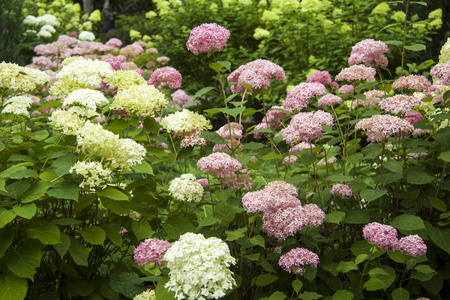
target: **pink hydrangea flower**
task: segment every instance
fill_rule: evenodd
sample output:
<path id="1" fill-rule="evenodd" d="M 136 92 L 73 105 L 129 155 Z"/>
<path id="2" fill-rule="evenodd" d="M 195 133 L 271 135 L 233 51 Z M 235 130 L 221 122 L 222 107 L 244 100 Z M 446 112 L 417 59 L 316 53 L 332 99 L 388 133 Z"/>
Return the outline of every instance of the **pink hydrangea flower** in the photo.
<path id="1" fill-rule="evenodd" d="M 324 85 L 320 83 L 313 82 L 311 83 L 301 83 L 289 90 L 286 98 L 283 102 L 283 109 L 290 110 L 299 111 L 308 105 L 309 100 L 315 96 L 324 95 L 327 93 Z"/>
<path id="2" fill-rule="evenodd" d="M 196 27 L 191 30 L 189 39 L 186 45 L 188 50 L 195 54 L 219 51 L 223 49 L 226 43 L 230 36 L 230 32 L 225 28 L 215 23 L 210 24 L 206 23 Z"/>
<path id="3" fill-rule="evenodd" d="M 295 163 L 298 159 L 299 158 L 295 155 L 289 155 L 284 158 L 282 163 L 286 165 Z"/>
<path id="4" fill-rule="evenodd" d="M 355 130 L 363 130 L 369 132 L 369 141 L 374 142 L 381 142 L 388 141 L 391 136 L 396 135 L 402 135 L 406 133 L 412 132 L 414 129 L 413 125 L 409 122 L 403 119 L 390 115 L 376 115 L 369 118 L 361 120 L 355 126 Z"/>
<path id="5" fill-rule="evenodd" d="M 243 168 L 240 162 L 229 155 L 225 153 L 221 152 L 217 152 L 209 155 L 205 157 L 200 158 L 198 162 L 197 161 L 197 166 L 202 172 L 212 174 L 219 178 L 225 178 L 228 174 L 237 171 Z"/>
<path id="6" fill-rule="evenodd" d="M 403 118 L 412 124 L 415 124 L 420 122 L 424 119 L 423 115 L 419 112 L 415 112 L 411 111 L 405 114 L 405 118 Z"/>
<path id="7" fill-rule="evenodd" d="M 243 170 L 239 171 L 244 173 L 239 174 L 235 173 L 231 173 L 224 178 L 221 182 L 221 186 L 223 190 L 227 188 L 235 190 L 249 190 L 253 188 L 253 180 L 250 174 L 246 173 L 246 170 Z"/>
<path id="8" fill-rule="evenodd" d="M 389 225 L 383 225 L 377 222 L 373 222 L 364 226 L 363 231 L 363 237 L 373 245 L 380 247 L 381 251 L 387 252 L 389 248 L 396 250 L 398 249 L 398 244 L 399 242 L 397 236 L 397 230 L 393 227 Z"/>
<path id="9" fill-rule="evenodd" d="M 366 39 L 355 44 L 352 48 L 351 54 L 348 60 L 349 65 L 355 65 L 363 63 L 368 67 L 376 65 L 383 67 L 385 67 L 388 65 L 388 61 L 387 57 L 382 54 L 386 53 L 390 53 L 390 49 L 387 44 L 381 41 L 376 41 L 373 39 Z"/>
<path id="10" fill-rule="evenodd" d="M 379 106 L 387 112 L 394 114 L 404 114 L 411 111 L 416 106 L 421 105 L 422 101 L 412 96 L 401 94 L 386 98 L 379 102 Z"/>
<path id="11" fill-rule="evenodd" d="M 323 225 L 323 224 L 325 217 L 325 212 L 321 209 L 315 204 L 307 204 L 303 206 L 302 205 L 302 210 L 303 216 L 305 220 L 304 225 L 305 226 L 309 228 L 316 228 Z"/>
<path id="12" fill-rule="evenodd" d="M 181 106 L 183 106 L 189 100 L 189 96 L 184 90 L 180 89 L 178 89 L 173 93 L 171 94 L 173 101 Z"/>
<path id="13" fill-rule="evenodd" d="M 205 146 L 208 144 L 207 140 L 201 137 L 200 134 L 204 131 L 200 129 L 195 129 L 183 136 L 182 141 L 181 139 L 180 147 L 183 148 L 198 146 Z"/>
<path id="14" fill-rule="evenodd" d="M 121 47 L 123 43 L 122 42 L 120 39 L 116 38 L 112 38 L 108 40 L 105 44 L 106 46 L 115 47 Z"/>
<path id="15" fill-rule="evenodd" d="M 398 248 L 400 248 L 400 251 L 405 254 L 414 257 L 419 257 L 426 254 L 427 252 L 427 247 L 423 240 L 420 236 L 416 235 L 410 235 L 405 237 L 401 238 L 398 244 Z"/>
<path id="16" fill-rule="evenodd" d="M 364 93 L 364 94 L 366 97 L 366 99 L 364 103 L 364 106 L 369 107 L 376 107 L 377 104 L 381 101 L 381 97 L 385 95 L 385 92 L 380 90 L 372 90 Z"/>
<path id="17" fill-rule="evenodd" d="M 421 75 L 415 75 L 411 74 L 407 76 L 403 76 L 399 78 L 393 82 L 392 87 L 393 90 L 402 89 L 406 89 L 415 91 L 420 92 L 426 92 L 430 88 L 431 84 L 426 77 L 425 77 Z"/>
<path id="18" fill-rule="evenodd" d="M 449 61 L 445 63 L 440 63 L 435 66 L 430 70 L 430 74 L 431 76 L 434 80 L 438 79 L 442 79 L 442 85 L 450 85 L 450 61 Z M 36 53 L 36 49 L 35 47 L 35 51 Z"/>
<path id="19" fill-rule="evenodd" d="M 66 35 L 60 35 L 57 40 L 56 42 L 59 43 L 63 44 L 69 47 L 77 45 L 79 41 L 74 37 L 73 37 Z"/>
<path id="20" fill-rule="evenodd" d="M 196 182 L 201 183 L 199 184 L 203 187 L 206 187 L 210 185 L 208 179 L 204 178 L 200 178 L 202 179 L 197 179 Z"/>
<path id="21" fill-rule="evenodd" d="M 318 255 L 304 248 L 294 248 L 282 256 L 279 261 L 279 265 L 285 270 L 290 273 L 299 274 L 300 276 L 304 274 L 306 270 L 304 266 L 308 265 L 312 267 L 317 268 L 318 264 L 319 264 L 320 260 Z"/>
<path id="22" fill-rule="evenodd" d="M 334 106 L 339 104 L 342 103 L 342 98 L 336 95 L 331 94 L 327 94 L 319 99 L 318 101 L 318 105 L 319 107 L 324 106 L 330 106 L 334 107 Z"/>
<path id="23" fill-rule="evenodd" d="M 314 144 L 307 142 L 302 142 L 298 144 L 289 149 L 289 153 L 292 154 L 301 151 L 305 149 L 312 149 L 316 147 Z"/>
<path id="24" fill-rule="evenodd" d="M 126 61 L 126 57 L 123 55 L 119 55 L 117 56 L 113 56 L 106 59 L 105 61 L 109 63 L 113 69 L 113 70 L 117 71 L 119 70 L 123 70 L 123 65 Z"/>
<path id="25" fill-rule="evenodd" d="M 182 77 L 181 75 L 175 68 L 171 67 L 163 67 L 155 70 L 152 74 L 148 82 L 148 84 L 152 85 L 157 86 L 161 84 L 167 86 L 172 89 L 177 89 L 181 87 L 182 82 Z"/>
<path id="26" fill-rule="evenodd" d="M 367 67 L 363 65 L 353 65 L 351 66 L 343 69 L 335 78 L 335 80 L 340 81 L 346 81 L 351 82 L 364 80 L 369 81 L 374 81 L 375 79 L 374 77 L 376 73 L 375 69 L 371 67 Z"/>
<path id="27" fill-rule="evenodd" d="M 241 66 L 230 74 L 227 78 L 228 82 L 246 83 L 251 85 L 253 90 L 258 89 L 267 89 L 270 85 L 270 79 L 274 77 L 278 80 L 282 81 L 286 81 L 285 73 L 284 69 L 278 65 L 267 60 L 262 59 L 258 59 L 247 64 Z M 236 94 L 242 92 L 247 88 L 243 85 L 237 84 L 233 84 L 230 88 L 232 92 Z"/>
<path id="28" fill-rule="evenodd" d="M 230 139 L 230 131 L 231 133 L 231 137 L 235 138 L 240 139 L 243 137 L 243 129 L 244 129 L 242 125 L 234 122 L 231 122 L 229 127 L 227 123 L 216 131 L 222 138 L 227 139 L 225 140 Z"/>
<path id="29" fill-rule="evenodd" d="M 343 85 L 339 88 L 338 92 L 342 94 L 353 94 L 354 92 L 354 86 L 349 84 L 345 84 L 347 85 Z"/>
<path id="30" fill-rule="evenodd" d="M 166 263 L 163 260 L 164 255 L 171 246 L 171 244 L 167 241 L 155 239 L 147 239 L 141 243 L 136 249 L 134 255 L 134 259 L 137 264 L 142 267 L 149 264 L 155 263 L 155 265 L 161 267 Z"/>
<path id="31" fill-rule="evenodd" d="M 354 192 L 350 188 L 348 185 L 342 184 L 335 184 L 334 186 L 333 184 L 331 191 L 330 189 L 330 194 L 335 195 L 340 195 L 342 199 L 344 199 L 353 196 Z"/>
<path id="32" fill-rule="evenodd" d="M 317 167 L 320 167 L 324 165 L 327 165 L 335 163 L 337 160 L 337 158 L 336 157 L 333 157 L 329 158 L 329 159 L 325 161 L 323 157 L 317 164 Z"/>
<path id="33" fill-rule="evenodd" d="M 294 206 L 276 210 L 278 211 L 266 211 L 263 216 L 262 231 L 266 233 L 270 236 L 275 238 L 279 241 L 284 241 L 288 236 L 293 236 L 300 230 L 304 227 L 306 221 L 306 217 L 301 206 Z"/>
<path id="34" fill-rule="evenodd" d="M 324 85 L 326 84 L 330 85 L 332 82 L 332 80 L 328 71 L 317 71 L 315 72 L 307 78 L 306 82 L 309 83 L 320 83 Z"/>

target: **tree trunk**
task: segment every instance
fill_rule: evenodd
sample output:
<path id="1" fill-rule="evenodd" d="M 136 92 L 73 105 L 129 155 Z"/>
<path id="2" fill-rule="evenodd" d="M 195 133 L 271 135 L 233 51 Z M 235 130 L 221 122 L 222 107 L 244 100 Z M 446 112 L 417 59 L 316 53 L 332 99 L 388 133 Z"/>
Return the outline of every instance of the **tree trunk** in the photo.
<path id="1" fill-rule="evenodd" d="M 94 11 L 94 0 L 83 0 L 83 9 L 84 13 L 89 15 L 90 14 Z"/>

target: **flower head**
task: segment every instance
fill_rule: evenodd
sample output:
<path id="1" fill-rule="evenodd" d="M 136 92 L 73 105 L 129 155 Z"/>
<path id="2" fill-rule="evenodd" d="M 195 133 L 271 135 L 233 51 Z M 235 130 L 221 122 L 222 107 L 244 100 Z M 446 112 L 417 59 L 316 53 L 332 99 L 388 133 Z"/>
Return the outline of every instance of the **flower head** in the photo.
<path id="1" fill-rule="evenodd" d="M 400 94 L 401 95 L 397 95 L 390 97 L 386 98 L 379 102 L 379 106 L 387 112 L 394 114 L 404 114 L 411 111 L 415 106 L 419 106 L 422 102 L 418 99 L 413 96 L 404 95 Z"/>
<path id="2" fill-rule="evenodd" d="M 326 95 L 326 89 L 324 85 L 320 83 L 313 82 L 309 83 L 301 83 L 289 90 L 286 98 L 283 103 L 283 108 L 288 110 L 290 109 L 295 111 L 299 111 L 308 105 L 310 99 L 316 96 L 322 95 Z"/>
<path id="3" fill-rule="evenodd" d="M 201 172 L 212 174 L 219 178 L 225 178 L 231 173 L 235 172 L 243 168 L 240 162 L 229 155 L 225 153 L 221 152 L 217 152 L 209 155 L 205 157 L 200 158 L 197 163 L 197 167 L 203 171 Z"/>
<path id="4" fill-rule="evenodd" d="M 342 184 L 335 184 L 334 186 L 333 184 L 331 191 L 330 189 L 330 194 L 335 195 L 340 195 L 342 199 L 344 199 L 353 196 L 354 192 L 352 191 L 348 185 Z"/>
<path id="5" fill-rule="evenodd" d="M 341 103 L 342 103 L 342 98 L 336 95 L 331 94 L 327 94 L 319 99 L 318 101 L 318 105 L 319 107 L 324 106 L 332 106 L 332 107 Z"/>
<path id="6" fill-rule="evenodd" d="M 156 86 L 162 85 L 163 86 L 167 86 L 172 89 L 176 89 L 181 87 L 182 83 L 182 77 L 180 73 L 174 68 L 170 67 L 162 67 L 164 68 L 159 68 L 154 71 L 151 76 L 148 82 L 148 84 L 150 84 Z"/>
<path id="7" fill-rule="evenodd" d="M 103 168 L 102 164 L 96 161 L 90 162 L 83 161 L 79 161 L 74 164 L 70 170 L 70 173 L 74 172 L 82 176 L 83 180 L 79 187 L 87 186 L 91 188 L 103 186 L 104 185 L 111 180 L 111 170 Z"/>
<path id="8" fill-rule="evenodd" d="M 207 239 L 201 234 L 195 234 L 190 232 L 180 236 L 180 239 L 169 248 L 164 256 L 169 272 L 169 281 L 165 284 L 165 288 L 174 292 L 178 299 L 198 300 L 215 299 L 224 296 L 226 291 L 232 289 L 236 284 L 231 272 L 228 267 L 236 263 L 235 259 L 231 256 L 228 245 L 217 237 L 211 237 Z"/>
<path id="9" fill-rule="evenodd" d="M 371 67 L 367 67 L 363 65 L 353 65 L 349 67 L 342 70 L 341 71 L 335 78 L 336 81 L 341 81 L 345 80 L 350 82 L 357 81 L 365 80 L 368 81 L 374 81 L 375 79 L 374 77 L 376 73 L 375 69 Z"/>
<path id="10" fill-rule="evenodd" d="M 349 65 L 355 65 L 363 63 L 368 67 L 373 66 L 377 66 L 386 67 L 388 64 L 388 59 L 382 54 L 387 53 L 391 53 L 388 45 L 381 41 L 376 41 L 372 39 L 366 39 L 355 44 L 352 48 L 351 54 L 348 60 Z"/>
<path id="11" fill-rule="evenodd" d="M 304 248 L 294 248 L 287 253 L 282 256 L 279 261 L 279 265 L 288 272 L 296 274 L 303 275 L 306 270 L 304 266 L 309 265 L 312 267 L 317 268 L 320 261 L 318 255 Z"/>
<path id="12" fill-rule="evenodd" d="M 191 30 L 189 39 L 186 45 L 188 50 L 189 50 L 196 55 L 200 53 L 205 53 L 210 52 L 221 51 L 224 47 L 226 43 L 230 36 L 230 32 L 225 28 L 215 23 L 210 24 L 206 23 L 196 27 Z"/>
<path id="13" fill-rule="evenodd" d="M 168 249 L 171 247 L 171 244 L 167 241 L 156 239 L 147 239 L 142 242 L 139 245 L 135 250 L 134 255 L 134 260 L 139 266 L 143 267 L 146 265 L 153 263 L 157 266 L 162 267 L 165 263 L 163 258 Z"/>
<path id="14" fill-rule="evenodd" d="M 315 83 L 320 83 L 324 85 L 326 84 L 330 85 L 332 82 L 332 80 L 328 71 L 315 71 L 314 73 L 307 78 L 306 82 L 308 83 L 317 82 Z"/>
<path id="15" fill-rule="evenodd" d="M 400 135 L 404 133 L 411 132 L 415 129 L 412 124 L 407 121 L 391 115 L 376 115 L 369 118 L 359 121 L 355 126 L 355 131 L 360 129 L 369 132 L 369 140 L 372 142 L 383 142 L 388 140 L 391 136 L 396 135 Z"/>
<path id="16" fill-rule="evenodd" d="M 397 231 L 393 226 L 387 225 L 383 225 L 377 222 L 373 222 L 364 226 L 363 230 L 363 234 L 364 238 L 372 244 L 372 245 L 380 247 L 381 251 L 387 252 L 389 248 L 396 250 L 398 246 Z"/>
<path id="17" fill-rule="evenodd" d="M 412 124 L 416 124 L 422 121 L 424 118 L 422 114 L 418 112 L 410 111 L 405 114 L 405 118 L 403 118 Z"/>
<path id="18" fill-rule="evenodd" d="M 426 92 L 430 88 L 431 84 L 426 77 L 425 77 L 421 75 L 415 75 L 411 74 L 407 76 L 403 76 L 399 78 L 393 82 L 392 87 L 393 90 L 400 89 L 406 89 L 418 92 Z"/>
<path id="19" fill-rule="evenodd" d="M 189 96 L 184 90 L 181 89 L 179 89 L 174 92 L 174 93 L 171 94 L 173 101 L 181 106 L 182 106 L 187 103 L 190 97 Z"/>
<path id="20" fill-rule="evenodd" d="M 402 253 L 414 257 L 419 257 L 426 254 L 427 252 L 427 247 L 423 240 L 420 236 L 416 235 L 410 235 L 405 237 L 401 238 L 398 244 L 398 247 Z"/>
<path id="21" fill-rule="evenodd" d="M 132 85 L 124 89 L 119 91 L 115 97 L 113 102 L 111 106 L 112 109 L 123 109 L 129 112 L 133 112 L 138 114 L 147 115 L 153 116 L 155 111 L 166 106 L 168 102 L 163 93 L 153 86 L 143 84 L 145 85 Z"/>
<path id="22" fill-rule="evenodd" d="M 196 177 L 191 174 L 182 174 L 181 177 L 173 179 L 170 183 L 169 189 L 168 189 L 172 197 L 176 199 L 176 200 L 190 202 L 192 201 L 197 202 L 201 202 L 203 195 L 203 188 L 201 184 L 196 181 Z"/>
<path id="23" fill-rule="evenodd" d="M 196 129 L 203 130 L 211 129 L 212 127 L 209 120 L 207 120 L 204 116 L 188 110 L 184 109 L 180 112 L 176 112 L 165 117 L 161 119 L 160 123 L 162 127 L 168 131 L 172 132 L 176 135 L 182 136 Z"/>
<path id="24" fill-rule="evenodd" d="M 102 92 L 94 90 L 88 89 L 79 89 L 70 93 L 64 100 L 63 105 L 76 105 L 84 107 L 88 109 L 95 110 L 97 109 L 97 106 L 109 103 L 105 97 Z"/>
<path id="25" fill-rule="evenodd" d="M 117 47 L 121 47 L 123 43 L 122 42 L 120 39 L 116 38 L 112 38 L 108 40 L 105 44 L 106 46 Z"/>

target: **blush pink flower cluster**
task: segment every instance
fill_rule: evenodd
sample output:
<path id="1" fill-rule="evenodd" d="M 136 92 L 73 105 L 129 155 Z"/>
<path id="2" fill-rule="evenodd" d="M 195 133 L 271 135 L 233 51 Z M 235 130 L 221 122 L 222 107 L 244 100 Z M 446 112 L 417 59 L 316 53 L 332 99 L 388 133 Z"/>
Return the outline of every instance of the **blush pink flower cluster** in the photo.
<path id="1" fill-rule="evenodd" d="M 308 77 L 306 81 L 307 83 L 311 83 L 315 82 L 316 83 L 320 83 L 324 85 L 329 85 L 333 82 L 332 81 L 331 77 L 328 71 L 315 71 L 313 74 Z"/>
<path id="2" fill-rule="evenodd" d="M 390 53 L 390 49 L 387 44 L 381 41 L 376 41 L 373 39 L 366 39 L 355 44 L 352 48 L 351 54 L 348 60 L 350 66 L 359 64 L 364 63 L 367 67 L 376 66 L 387 67 L 388 63 L 388 60 L 386 56 L 383 55 L 386 53 Z"/>
<path id="3" fill-rule="evenodd" d="M 326 89 L 324 85 L 320 83 L 313 82 L 311 83 L 301 83 L 289 90 L 286 98 L 283 102 L 283 108 L 287 110 L 299 111 L 308 105 L 310 99 L 316 96 L 323 95 L 327 93 Z"/>
<path id="4" fill-rule="evenodd" d="M 330 114 L 321 110 L 313 112 L 305 112 L 296 114 L 292 119 L 290 124 L 285 128 L 280 131 L 276 136 L 280 135 L 283 136 L 287 144 L 293 146 L 301 142 L 309 142 L 315 139 L 323 136 L 322 126 L 325 125 L 332 127 L 334 123 L 333 118 Z"/>
<path id="5" fill-rule="evenodd" d="M 330 189 L 330 194 L 335 195 L 340 195 L 342 199 L 345 199 L 354 195 L 354 193 L 352 189 L 347 185 L 343 184 L 335 184 L 334 186 L 333 184 L 331 191 Z"/>
<path id="6" fill-rule="evenodd" d="M 181 87 L 182 83 L 182 76 L 179 72 L 179 71 L 172 67 L 163 67 L 155 70 L 152 74 L 148 82 L 149 85 L 160 86 L 167 86 L 172 89 L 177 89 Z"/>
<path id="7" fill-rule="evenodd" d="M 346 85 L 342 85 L 338 90 L 339 93 L 342 94 L 353 94 L 354 92 L 354 86 L 350 84 L 344 84 Z"/>
<path id="8" fill-rule="evenodd" d="M 230 74 L 227 78 L 228 82 L 241 83 L 246 83 L 251 85 L 253 90 L 258 89 L 267 89 L 271 84 L 270 79 L 274 77 L 278 80 L 282 81 L 286 81 L 285 73 L 284 69 L 278 65 L 267 60 L 262 59 L 258 59 L 247 64 L 241 66 Z M 230 88 L 232 92 L 236 94 L 244 91 L 247 87 L 243 85 L 239 84 L 233 84 Z"/>
<path id="9" fill-rule="evenodd" d="M 294 248 L 282 256 L 279 261 L 279 265 L 285 270 L 290 273 L 299 274 L 300 276 L 304 274 L 306 270 L 304 267 L 308 265 L 312 267 L 317 268 L 318 264 L 319 264 L 320 260 L 318 255 L 304 248 Z"/>
<path id="10" fill-rule="evenodd" d="M 342 98 L 336 95 L 332 94 L 327 94 L 318 100 L 318 105 L 319 107 L 324 106 L 329 106 L 333 107 L 336 105 L 340 105 L 338 104 L 342 103 Z"/>
<path id="11" fill-rule="evenodd" d="M 180 89 L 177 90 L 171 94 L 173 101 L 181 106 L 182 106 L 187 103 L 188 99 L 189 101 L 189 96 L 184 90 Z"/>
<path id="12" fill-rule="evenodd" d="M 229 155 L 225 153 L 221 152 L 217 152 L 209 155 L 205 157 L 200 158 L 197 163 L 197 166 L 202 172 L 212 174 L 219 178 L 224 178 L 237 171 L 242 169 L 242 166 L 240 162 Z"/>
<path id="13" fill-rule="evenodd" d="M 419 92 L 426 92 L 430 89 L 431 84 L 427 78 L 421 75 L 415 75 L 411 74 L 407 76 L 403 76 L 399 78 L 393 82 L 392 87 L 393 90 L 402 89 L 406 89 Z"/>
<path id="14" fill-rule="evenodd" d="M 220 128 L 216 131 L 224 140 L 228 142 L 227 144 L 217 144 L 213 147 L 213 151 L 229 151 L 237 149 L 243 150 L 243 145 L 240 140 L 243 136 L 243 129 L 244 129 L 242 125 L 231 121 L 230 125 L 226 124 Z"/>
<path id="15" fill-rule="evenodd" d="M 191 30 L 189 38 L 186 45 L 188 50 L 195 54 L 211 52 L 220 51 L 225 47 L 226 42 L 230 36 L 230 32 L 225 28 L 215 23 L 206 23 L 196 27 Z"/>
<path id="16" fill-rule="evenodd" d="M 409 122 L 403 119 L 390 115 L 376 115 L 369 118 L 361 120 L 355 126 L 355 130 L 363 130 L 368 132 L 368 140 L 371 142 L 383 142 L 388 141 L 391 136 L 397 135 L 399 136 L 413 131 L 414 129 L 413 125 Z"/>
<path id="17" fill-rule="evenodd" d="M 445 63 L 440 63 L 435 66 L 430 70 L 430 74 L 433 79 L 435 80 L 440 79 L 442 79 L 442 84 L 445 85 L 450 85 L 450 61 L 449 61 Z"/>
<path id="18" fill-rule="evenodd" d="M 390 97 L 386 98 L 379 102 L 379 107 L 389 113 L 396 114 L 401 114 L 403 115 L 408 112 L 412 111 L 415 106 L 421 105 L 422 101 L 416 98 L 417 97 L 401 94 L 397 95 Z"/>
<path id="19" fill-rule="evenodd" d="M 280 123 L 280 121 L 284 120 L 288 115 L 288 114 L 283 107 L 279 106 L 272 106 L 267 112 L 265 116 L 262 120 L 260 124 L 257 125 L 254 129 L 254 130 L 263 129 L 270 128 L 268 129 L 274 130 L 278 128 Z M 257 132 L 253 134 L 255 139 L 260 139 L 263 134 L 263 132 Z M 288 111 L 289 113 L 292 111 Z"/>
<path id="20" fill-rule="evenodd" d="M 164 255 L 171 246 L 171 244 L 167 241 L 156 239 L 147 239 L 141 243 L 136 249 L 134 255 L 134 259 L 137 264 L 142 267 L 149 264 L 154 263 L 159 267 L 163 266 L 165 263 L 163 259 Z"/>
<path id="21" fill-rule="evenodd" d="M 423 115 L 419 112 L 410 111 L 405 114 L 405 118 L 403 118 L 412 124 L 416 124 L 420 122 L 424 119 Z"/>
<path id="22" fill-rule="evenodd" d="M 376 73 L 375 69 L 371 67 L 367 67 L 363 65 L 353 65 L 351 66 L 343 69 L 335 78 L 335 80 L 340 81 L 344 81 L 352 82 L 365 80 L 368 81 L 374 81 L 375 79 L 374 77 Z"/>

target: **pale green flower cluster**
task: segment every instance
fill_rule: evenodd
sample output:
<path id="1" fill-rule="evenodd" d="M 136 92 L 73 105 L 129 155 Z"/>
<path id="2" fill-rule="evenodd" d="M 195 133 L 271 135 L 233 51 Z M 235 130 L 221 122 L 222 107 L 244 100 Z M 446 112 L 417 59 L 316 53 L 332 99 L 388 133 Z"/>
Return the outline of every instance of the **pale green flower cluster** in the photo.
<path id="1" fill-rule="evenodd" d="M 90 31 L 83 31 L 79 34 L 78 39 L 81 41 L 94 41 L 95 39 L 95 34 Z"/>
<path id="2" fill-rule="evenodd" d="M 165 108 L 169 101 L 165 98 L 164 94 L 155 87 L 151 85 L 144 84 L 142 85 L 132 85 L 128 88 L 119 91 L 115 97 L 113 102 L 111 106 L 114 109 L 121 109 L 138 114 L 153 116 L 155 111 L 160 108 Z"/>
<path id="3" fill-rule="evenodd" d="M 21 115 L 25 117 L 29 117 L 30 115 L 28 111 L 28 108 L 32 105 L 33 101 L 29 98 L 24 96 L 16 96 L 9 99 L 5 102 L 5 107 L 4 107 L 2 112 L 11 114 L 16 115 Z"/>
<path id="4" fill-rule="evenodd" d="M 275 22 L 279 20 L 280 18 L 280 16 L 279 15 L 283 13 L 278 9 L 274 8 L 271 10 L 264 10 L 261 19 L 261 21 L 267 23 Z"/>
<path id="5" fill-rule="evenodd" d="M 442 15 L 443 13 L 442 9 L 439 8 L 439 9 L 434 10 L 429 13 L 428 18 L 433 19 L 442 19 Z"/>
<path id="6" fill-rule="evenodd" d="M 352 27 L 347 23 L 343 23 L 340 29 L 343 34 L 344 32 L 344 34 L 348 32 L 351 32 L 352 31 Z"/>
<path id="7" fill-rule="evenodd" d="M 0 87 L 17 91 L 31 92 L 39 86 L 47 83 L 50 79 L 49 75 L 39 70 L 20 66 L 14 63 L 10 63 L 2 62 L 0 65 Z"/>
<path id="8" fill-rule="evenodd" d="M 89 15 L 89 16 L 88 20 L 94 22 L 100 22 L 102 19 L 102 15 L 99 9 L 98 9 L 94 11 Z"/>
<path id="9" fill-rule="evenodd" d="M 256 28 L 253 37 L 257 40 L 258 40 L 266 38 L 269 36 L 270 32 L 262 28 Z"/>
<path id="10" fill-rule="evenodd" d="M 217 13 L 218 9 L 218 5 L 216 3 L 212 3 L 209 8 L 209 10 L 210 10 L 215 13 Z"/>
<path id="11" fill-rule="evenodd" d="M 105 185 L 105 184 L 111 180 L 111 170 L 107 169 L 104 169 L 101 163 L 95 161 L 93 162 L 79 161 L 70 169 L 70 173 L 74 172 L 79 175 L 83 176 L 83 182 L 78 186 L 82 187 L 86 187 L 93 188 Z"/>
<path id="12" fill-rule="evenodd" d="M 192 131 L 196 129 L 203 130 L 207 130 L 212 128 L 210 121 L 205 118 L 204 116 L 188 110 L 184 109 L 169 115 L 161 119 L 160 125 L 169 132 L 173 132 L 177 135 L 181 136 Z"/>
<path id="13" fill-rule="evenodd" d="M 271 1 L 272 7 L 275 7 L 281 10 L 282 12 L 287 13 L 292 12 L 299 8 L 300 6 L 300 2 L 297 0 L 273 0 Z M 302 0 L 304 1 L 306 0 Z"/>
<path id="14" fill-rule="evenodd" d="M 109 163 L 111 168 L 125 169 L 129 169 L 134 165 L 142 162 L 146 153 L 145 148 L 141 145 L 130 139 L 124 138 L 119 138 L 119 136 L 105 129 L 100 125 L 87 121 L 84 126 L 78 130 L 77 139 L 78 146 L 84 151 L 92 155 L 98 155 L 108 163 Z"/>
<path id="15" fill-rule="evenodd" d="M 397 22 L 401 23 L 405 22 L 406 18 L 406 14 L 402 11 L 396 11 L 392 14 L 391 19 L 392 19 Z"/>
<path id="16" fill-rule="evenodd" d="M 73 106 L 72 105 L 85 107 L 90 110 L 96 110 L 98 106 L 110 103 L 108 101 L 102 92 L 90 89 L 79 89 L 70 93 L 64 100 L 63 105 Z"/>
<path id="17" fill-rule="evenodd" d="M 389 4 L 385 2 L 381 2 L 372 10 L 372 14 L 376 15 L 380 15 L 383 16 L 387 15 L 390 10 Z"/>
<path id="18" fill-rule="evenodd" d="M 156 300 L 155 290 L 151 290 L 149 289 L 137 295 L 132 299 L 135 300 Z"/>
<path id="19" fill-rule="evenodd" d="M 230 254 L 228 245 L 220 239 L 215 237 L 211 237 L 207 239 L 201 234 L 197 234 L 190 232 L 181 236 L 167 251 L 164 257 L 167 266 L 170 270 L 169 274 L 170 280 L 165 284 L 165 288 L 174 292 L 177 299 L 200 300 L 213 299 L 217 299 L 225 296 L 227 290 L 231 290 L 236 283 L 228 266 L 236 263 L 236 260 Z"/>
<path id="20" fill-rule="evenodd" d="M 300 8 L 301 6 L 301 11 L 305 13 L 315 13 L 319 11 L 324 7 L 321 6 L 323 6 L 320 0 L 303 0 L 301 3 Z"/>
<path id="21" fill-rule="evenodd" d="M 204 190 L 201 184 L 195 181 L 196 177 L 192 174 L 182 174 L 181 177 L 173 179 L 170 183 L 169 189 L 168 189 L 172 197 L 177 200 L 181 201 L 192 202 L 190 201 L 199 202 L 202 200 Z"/>
<path id="22" fill-rule="evenodd" d="M 64 65 L 60 72 L 57 75 L 58 80 L 50 89 L 50 93 L 56 96 L 65 97 L 71 92 L 78 89 L 89 88 L 94 88 L 100 85 L 102 78 L 109 78 L 113 76 L 113 69 L 109 63 L 102 61 L 86 59 L 82 58 L 83 59 L 75 59 Z"/>
<path id="23" fill-rule="evenodd" d="M 155 0 L 154 3 L 156 3 L 156 8 L 158 11 L 160 15 L 162 15 L 169 14 L 171 11 L 170 3 L 168 1 L 162 0 Z"/>
<path id="24" fill-rule="evenodd" d="M 450 60 L 450 38 L 448 38 L 444 45 L 442 47 L 440 52 L 439 61 L 441 63 L 445 63 Z"/>
<path id="25" fill-rule="evenodd" d="M 253 5 L 253 4 L 252 0 L 238 0 L 238 3 L 243 6 L 248 6 Z"/>
<path id="26" fill-rule="evenodd" d="M 77 135 L 79 129 L 84 126 L 85 120 L 82 119 L 75 113 L 63 110 L 58 110 L 53 112 L 49 119 L 54 125 L 57 130 L 62 130 L 65 135 Z"/>
<path id="27" fill-rule="evenodd" d="M 133 85 L 145 85 L 146 83 L 145 79 L 135 71 L 133 70 L 119 70 L 113 72 L 113 77 L 108 78 L 104 80 L 104 82 L 113 87 L 117 87 L 119 90 L 126 89 Z"/>

